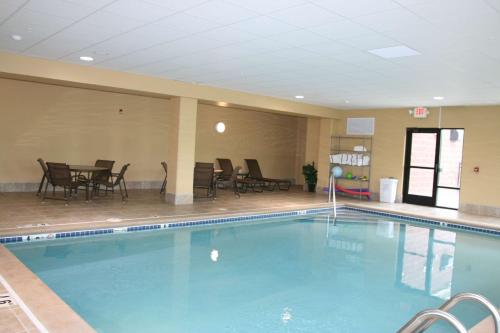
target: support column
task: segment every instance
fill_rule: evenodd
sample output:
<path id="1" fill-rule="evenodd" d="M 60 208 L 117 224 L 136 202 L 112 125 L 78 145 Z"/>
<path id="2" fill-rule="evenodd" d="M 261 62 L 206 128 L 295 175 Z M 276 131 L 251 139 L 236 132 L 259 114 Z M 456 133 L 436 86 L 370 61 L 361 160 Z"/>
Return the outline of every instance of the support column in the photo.
<path id="1" fill-rule="evenodd" d="M 307 122 L 306 147 L 305 152 L 305 163 L 310 163 L 314 160 L 318 173 L 317 192 L 322 193 L 324 188 L 328 186 L 330 167 L 329 163 L 330 143 L 334 121 L 334 119 L 320 118 L 322 119 L 314 118 L 309 118 Z"/>
<path id="2" fill-rule="evenodd" d="M 328 188 L 329 177 L 330 169 L 330 163 L 329 156 L 330 152 L 331 136 L 333 132 L 334 119 L 326 119 L 324 118 L 320 120 L 318 151 L 318 182 L 317 191 L 321 193 L 324 188 Z"/>
<path id="3" fill-rule="evenodd" d="M 166 201 L 175 205 L 188 204 L 193 204 L 193 171 L 195 160 L 196 122 L 197 111 L 198 103 L 197 99 L 184 97 L 177 97 L 173 99 L 173 107 L 175 111 L 177 122 L 176 130 L 171 134 L 171 140 L 173 147 L 168 157 L 168 167 L 169 165 L 168 175 L 166 197 Z"/>

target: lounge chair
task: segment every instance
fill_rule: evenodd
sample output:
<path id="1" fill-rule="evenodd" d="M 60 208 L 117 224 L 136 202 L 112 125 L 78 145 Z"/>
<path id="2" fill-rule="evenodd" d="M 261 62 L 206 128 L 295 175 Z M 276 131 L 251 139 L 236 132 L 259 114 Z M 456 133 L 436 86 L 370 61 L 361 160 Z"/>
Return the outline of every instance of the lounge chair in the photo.
<path id="1" fill-rule="evenodd" d="M 165 172 L 165 177 L 161 187 L 160 194 L 161 194 L 165 193 L 166 189 L 167 181 L 168 170 L 168 166 L 166 161 L 162 161 L 161 164 L 162 165 Z"/>
<path id="2" fill-rule="evenodd" d="M 234 171 L 232 163 L 230 159 L 222 158 L 218 158 L 216 159 L 220 167 L 223 171 L 219 178 L 224 181 L 230 180 Z"/>
<path id="3" fill-rule="evenodd" d="M 264 184 L 270 190 L 274 190 L 276 187 L 280 190 L 289 190 L 291 183 L 290 181 L 285 179 L 281 179 L 267 178 L 263 177 L 258 161 L 255 159 L 245 159 L 248 169 L 249 173 L 248 177 Z"/>
<path id="4" fill-rule="evenodd" d="M 241 167 L 237 166 L 233 171 L 231 178 L 233 185 L 235 194 L 240 198 L 240 193 L 246 193 L 250 188 L 254 192 L 263 192 L 263 184 L 259 181 L 251 178 L 245 177 L 242 178 L 240 174 Z"/>

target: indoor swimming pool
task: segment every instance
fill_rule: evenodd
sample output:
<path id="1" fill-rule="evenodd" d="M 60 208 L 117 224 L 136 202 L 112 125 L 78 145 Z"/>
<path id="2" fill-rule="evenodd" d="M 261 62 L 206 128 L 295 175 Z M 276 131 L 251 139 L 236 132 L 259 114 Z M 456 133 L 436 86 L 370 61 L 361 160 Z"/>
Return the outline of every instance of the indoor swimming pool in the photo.
<path id="1" fill-rule="evenodd" d="M 376 217 L 335 221 L 326 214 L 257 221 L 119 234 L 12 244 L 6 246 L 99 333 L 165 332 L 176 333 L 235 333 L 304 332 L 367 333 L 395 332 L 415 314 L 426 308 L 437 307 L 454 294 L 465 291 L 483 294 L 496 304 L 500 306 L 500 289 L 497 284 L 500 273 L 500 237 L 410 224 L 384 217 Z M 486 316 L 487 312 L 474 304 L 461 304 L 453 311 L 469 328 Z M 453 332 L 445 324 L 439 324 L 429 332 Z"/>

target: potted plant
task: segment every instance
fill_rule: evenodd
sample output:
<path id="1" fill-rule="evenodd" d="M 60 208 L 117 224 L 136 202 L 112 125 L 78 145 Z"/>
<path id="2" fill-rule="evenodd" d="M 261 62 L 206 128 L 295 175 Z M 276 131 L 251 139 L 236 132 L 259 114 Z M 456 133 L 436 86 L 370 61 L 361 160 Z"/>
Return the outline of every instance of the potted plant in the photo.
<path id="1" fill-rule="evenodd" d="M 315 167 L 314 162 L 311 163 L 303 166 L 303 174 L 305 178 L 305 181 L 308 186 L 308 191 L 311 192 L 315 192 L 316 188 L 317 180 L 317 170 Z"/>

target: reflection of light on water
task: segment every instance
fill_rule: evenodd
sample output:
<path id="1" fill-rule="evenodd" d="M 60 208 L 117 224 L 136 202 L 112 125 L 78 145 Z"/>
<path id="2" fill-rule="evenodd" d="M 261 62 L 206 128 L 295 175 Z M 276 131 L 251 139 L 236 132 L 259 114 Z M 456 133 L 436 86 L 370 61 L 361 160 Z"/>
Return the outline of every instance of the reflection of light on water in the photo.
<path id="1" fill-rule="evenodd" d="M 215 249 L 213 249 L 210 254 L 210 257 L 213 262 L 217 262 L 218 260 L 219 255 L 219 251 Z"/>
<path id="2" fill-rule="evenodd" d="M 284 308 L 281 318 L 283 323 L 286 324 L 291 320 L 292 320 L 292 315 L 291 313 L 292 309 L 288 308 Z"/>

